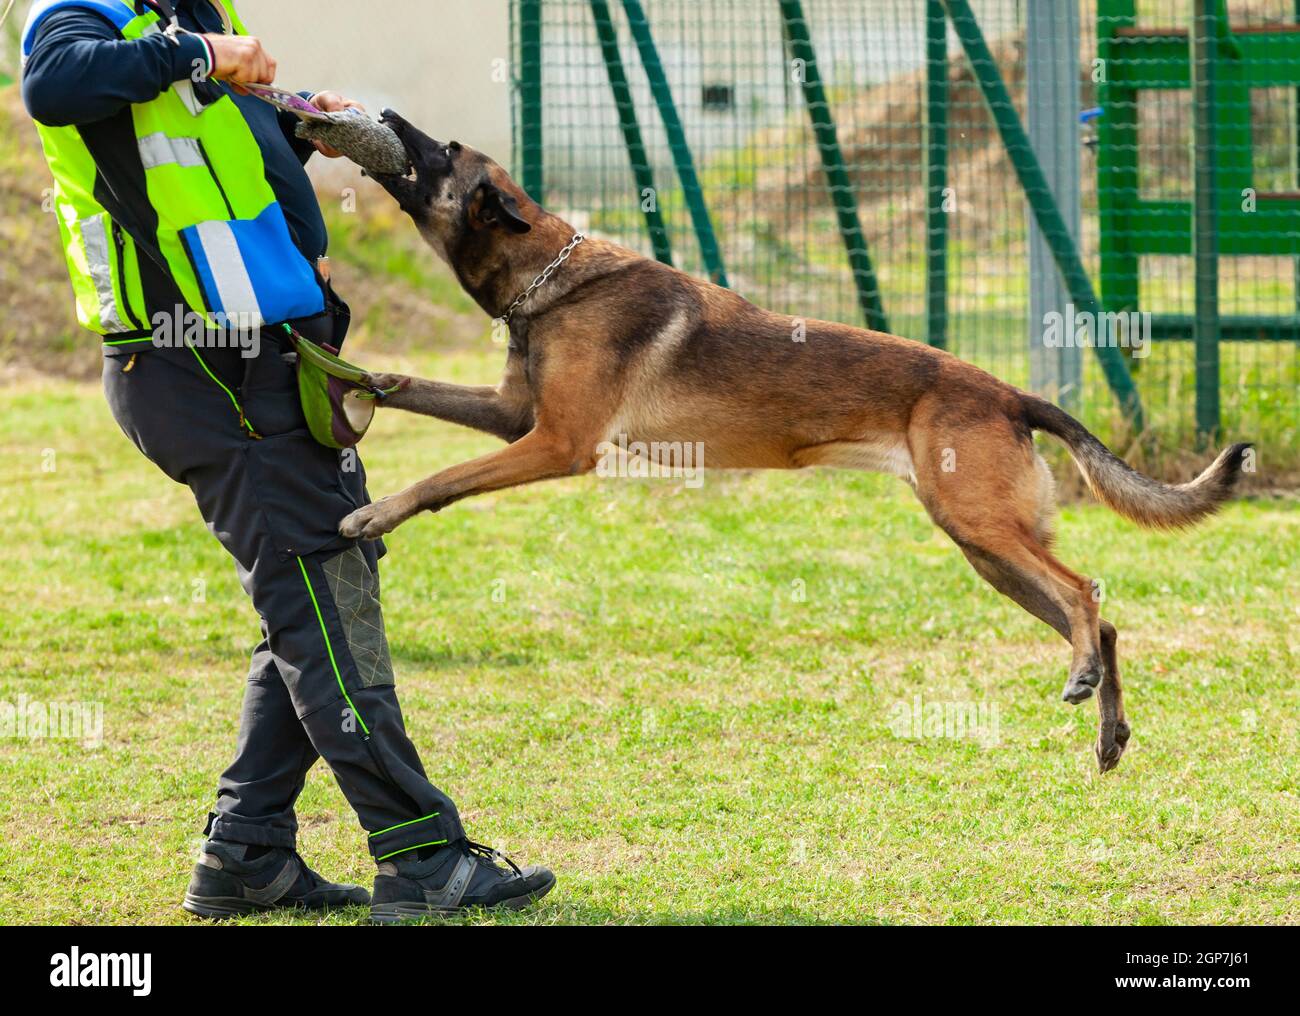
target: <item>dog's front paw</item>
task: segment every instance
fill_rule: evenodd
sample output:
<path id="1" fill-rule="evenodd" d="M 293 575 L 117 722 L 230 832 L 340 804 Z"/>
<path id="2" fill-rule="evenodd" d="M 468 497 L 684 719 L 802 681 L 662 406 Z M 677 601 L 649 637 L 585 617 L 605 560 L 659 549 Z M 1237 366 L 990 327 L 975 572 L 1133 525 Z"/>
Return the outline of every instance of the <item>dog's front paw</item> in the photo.
<path id="1" fill-rule="evenodd" d="M 409 516 L 410 512 L 404 512 L 393 497 L 386 497 L 360 508 L 343 518 L 339 524 L 339 533 L 348 538 L 376 539 L 393 530 Z"/>
<path id="2" fill-rule="evenodd" d="M 399 391 L 409 386 L 411 378 L 405 375 L 390 373 L 373 373 L 367 372 L 363 379 L 363 383 L 370 388 L 386 392 Z"/>

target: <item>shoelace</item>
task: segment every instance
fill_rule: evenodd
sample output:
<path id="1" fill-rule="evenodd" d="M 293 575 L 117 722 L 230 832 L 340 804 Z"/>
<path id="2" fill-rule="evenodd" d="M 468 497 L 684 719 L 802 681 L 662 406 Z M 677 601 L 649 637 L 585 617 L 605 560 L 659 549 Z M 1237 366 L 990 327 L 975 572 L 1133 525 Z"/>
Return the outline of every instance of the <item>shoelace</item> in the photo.
<path id="1" fill-rule="evenodd" d="M 493 867 L 499 869 L 498 861 L 504 861 L 514 872 L 517 877 L 522 877 L 522 871 L 510 858 L 491 847 L 466 839 L 466 851 L 484 859 Z"/>

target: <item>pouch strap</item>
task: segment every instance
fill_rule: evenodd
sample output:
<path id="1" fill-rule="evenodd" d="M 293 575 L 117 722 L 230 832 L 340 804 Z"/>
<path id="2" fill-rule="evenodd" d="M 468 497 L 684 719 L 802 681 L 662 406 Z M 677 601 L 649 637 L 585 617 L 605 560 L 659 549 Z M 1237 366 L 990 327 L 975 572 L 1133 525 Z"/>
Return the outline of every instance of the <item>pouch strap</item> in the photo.
<path id="1" fill-rule="evenodd" d="M 382 398 L 396 391 L 401 387 L 400 383 L 387 389 L 374 388 L 365 384 L 364 380 L 368 372 L 346 361 L 301 335 L 290 324 L 284 324 L 284 328 L 289 335 L 300 358 L 329 375 L 367 390 L 356 397 L 369 398 Z"/>

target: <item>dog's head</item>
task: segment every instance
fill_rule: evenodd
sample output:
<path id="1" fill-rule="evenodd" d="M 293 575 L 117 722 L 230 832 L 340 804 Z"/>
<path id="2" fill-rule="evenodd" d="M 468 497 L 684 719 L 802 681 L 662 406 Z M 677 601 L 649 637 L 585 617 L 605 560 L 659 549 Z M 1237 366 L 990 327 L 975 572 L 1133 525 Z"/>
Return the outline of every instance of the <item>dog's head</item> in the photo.
<path id="1" fill-rule="evenodd" d="M 375 174 L 374 178 L 398 201 L 400 207 L 409 214 L 424 238 L 444 260 L 451 261 L 454 252 L 463 248 L 466 238 L 481 238 L 485 243 L 531 231 L 520 207 L 531 203 L 502 167 L 485 155 L 456 141 L 440 142 L 421 132 L 392 110 L 384 110 L 381 119 L 404 143 L 412 169 L 409 175 Z"/>

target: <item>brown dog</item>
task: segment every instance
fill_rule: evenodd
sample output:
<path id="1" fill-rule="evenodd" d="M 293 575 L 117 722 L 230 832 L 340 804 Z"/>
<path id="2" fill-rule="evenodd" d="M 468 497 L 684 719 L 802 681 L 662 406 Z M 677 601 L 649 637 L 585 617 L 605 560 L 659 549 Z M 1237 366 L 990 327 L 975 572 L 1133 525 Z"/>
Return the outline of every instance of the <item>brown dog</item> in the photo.
<path id="1" fill-rule="evenodd" d="M 835 323 L 795 319 L 763 310 L 728 291 L 599 239 L 578 240 L 572 227 L 532 202 L 497 163 L 468 147 L 434 141 L 391 112 L 384 114 L 409 150 L 412 176 L 377 176 L 487 314 L 509 320 L 510 344 L 504 377 L 496 387 L 469 387 L 388 375 L 371 377 L 378 386 L 404 385 L 387 404 L 486 431 L 510 443 L 505 449 L 447 469 L 345 517 L 339 531 L 350 537 L 377 538 L 413 516 L 486 491 L 591 471 L 612 442 L 700 443 L 712 468 L 798 468 L 820 465 L 890 472 L 908 481 L 936 524 L 948 533 L 983 578 L 1068 639 L 1074 652 L 1063 699 L 1078 704 L 1098 690 L 1101 722 L 1095 750 L 1101 772 L 1115 767 L 1129 738 L 1116 653 L 1116 628 L 1100 618 L 1093 585 L 1050 554 L 1054 497 L 1051 473 L 1033 448 L 1032 431 L 1041 429 L 1063 440 L 1097 498 L 1140 525 L 1184 527 L 1212 513 L 1230 495 L 1249 445 L 1233 445 L 1193 482 L 1170 487 L 1132 470 L 1067 413 L 954 357 L 920 343 Z"/>

